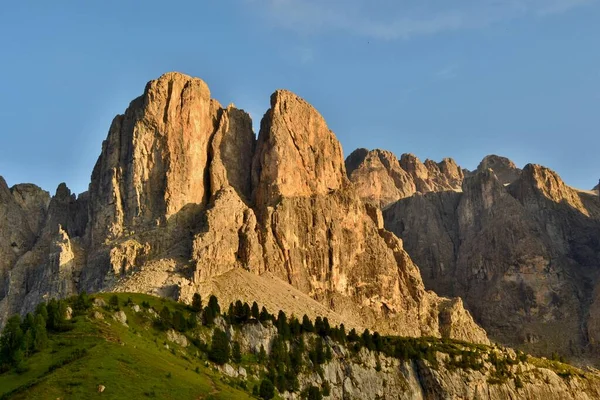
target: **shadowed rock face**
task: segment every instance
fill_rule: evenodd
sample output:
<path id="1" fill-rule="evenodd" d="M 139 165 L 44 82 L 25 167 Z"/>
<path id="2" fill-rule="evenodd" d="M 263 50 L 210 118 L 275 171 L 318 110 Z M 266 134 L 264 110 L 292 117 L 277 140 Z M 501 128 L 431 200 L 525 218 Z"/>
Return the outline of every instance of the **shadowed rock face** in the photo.
<path id="1" fill-rule="evenodd" d="M 39 216 L 30 217 L 1 184 L 2 207 L 19 211 L 0 214 L 14 219 L 15 229 L 2 229 L 2 234 L 17 238 L 24 249 L 14 253 L 4 268 L 12 271 L 1 305 L 4 316 L 15 311 L 25 312 L 43 298 L 66 296 L 78 290 L 128 290 L 167 295 L 186 300 L 206 281 L 239 267 L 256 274 L 270 273 L 337 312 L 343 318 L 361 322 L 356 324 L 389 333 L 451 337 L 487 343 L 485 332 L 475 324 L 458 299 L 445 299 L 425 290 L 419 272 L 397 237 L 383 228 L 381 211 L 362 202 L 346 175 L 341 146 L 319 113 L 312 106 L 289 91 L 278 90 L 271 97 L 271 107 L 264 116 L 257 141 L 248 114 L 231 106 L 224 109 L 212 98 L 204 81 L 171 72 L 148 84 L 143 95 L 131 103 L 125 114 L 115 117 L 95 167 L 88 192 L 75 199 L 64 185 L 59 187 L 49 206 L 40 238 L 30 232 Z M 428 165 L 432 180 L 458 173 L 450 162 Z"/>
<path id="2" fill-rule="evenodd" d="M 481 169 L 482 165 L 498 165 L 486 156 L 478 172 L 463 181 L 462 193 L 434 192 L 402 199 L 384 210 L 385 227 L 402 238 L 408 252 L 420 267 L 426 287 L 446 296 L 461 296 L 468 308 L 494 339 L 535 352 L 546 354 L 556 351 L 566 355 L 579 357 L 588 350 L 594 351 L 600 337 L 598 290 L 597 285 L 600 268 L 600 204 L 593 195 L 570 188 L 553 171 L 538 165 L 527 165 L 514 181 L 510 174 L 518 172 L 512 168 L 503 172 Z M 505 160 L 500 165 L 513 165 Z"/>

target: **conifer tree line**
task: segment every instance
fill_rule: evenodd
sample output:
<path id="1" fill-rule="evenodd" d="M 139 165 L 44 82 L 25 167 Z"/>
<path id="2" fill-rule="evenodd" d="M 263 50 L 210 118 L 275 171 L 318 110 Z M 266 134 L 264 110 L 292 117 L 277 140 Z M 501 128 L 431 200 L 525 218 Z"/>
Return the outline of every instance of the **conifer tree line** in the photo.
<path id="1" fill-rule="evenodd" d="M 271 388 L 276 389 L 281 393 L 285 391 L 296 392 L 301 391 L 297 376 L 304 367 L 323 375 L 322 365 L 333 358 L 333 347 L 335 343 L 347 346 L 351 351 L 356 352 L 363 348 L 403 360 L 424 359 L 436 364 L 434 347 L 424 338 L 410 338 L 386 337 L 366 329 L 359 334 L 353 327 L 347 334 L 344 324 L 332 326 L 327 317 L 317 317 L 313 322 L 305 313 L 300 321 L 295 315 L 289 317 L 281 309 L 276 316 L 254 302 L 250 305 L 240 300 L 230 304 L 227 311 L 222 312 L 217 298 L 212 294 L 209 298 L 208 304 L 204 307 L 201 295 L 196 293 L 189 308 L 191 312 L 188 317 L 177 311 L 172 315 L 166 305 L 160 312 L 161 321 L 157 322 L 165 329 L 174 328 L 182 333 L 191 328 L 200 321 L 204 326 L 214 326 L 216 317 L 221 317 L 228 325 L 241 326 L 248 323 L 270 323 L 278 329 L 271 345 L 271 351 L 268 357 L 263 345 L 255 355 L 257 361 L 267 366 L 267 373 L 260 385 L 255 386 L 253 394 L 265 399 L 271 398 Z M 226 333 L 216 326 L 213 331 L 210 347 L 195 338 L 189 337 L 196 346 L 207 351 L 209 360 L 220 365 L 230 362 L 239 363 L 242 358 L 240 345 L 237 341 L 232 342 Z M 326 384 L 323 388 L 306 388 L 302 394 L 303 398 L 317 399 L 329 395 L 329 388 Z"/>
<path id="2" fill-rule="evenodd" d="M 29 313 L 22 319 L 18 314 L 9 318 L 0 337 L 0 372 L 4 372 L 13 367 L 19 372 L 23 372 L 26 368 L 24 362 L 26 358 L 45 349 L 48 345 L 48 332 L 63 332 L 69 330 L 70 326 L 66 322 L 66 318 L 68 303 L 64 300 L 51 299 L 48 303 L 39 303 L 34 313 Z M 91 299 L 83 292 L 73 300 L 73 315 L 79 315 L 85 313 L 91 306 Z"/>

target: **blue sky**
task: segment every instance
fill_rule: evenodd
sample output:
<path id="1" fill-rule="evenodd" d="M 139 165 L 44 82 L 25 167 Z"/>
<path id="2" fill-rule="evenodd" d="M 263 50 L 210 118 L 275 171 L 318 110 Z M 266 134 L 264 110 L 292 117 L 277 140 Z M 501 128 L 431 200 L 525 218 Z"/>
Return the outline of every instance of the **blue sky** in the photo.
<path id="1" fill-rule="evenodd" d="M 410 151 L 422 159 L 452 157 L 461 165 L 472 170 L 485 155 L 492 153 L 508 156 L 520 166 L 532 162 L 549 166 L 575 187 L 590 189 L 600 177 L 600 0 L 230 0 L 215 2 L 191 1 L 86 1 L 7 1 L 0 9 L 0 39 L 2 87 L 0 91 L 0 174 L 11 184 L 31 181 L 52 192 L 63 180 L 77 193 L 85 190 L 113 116 L 124 111 L 130 100 L 141 94 L 146 82 L 172 69 L 203 78 L 208 84 L 214 97 L 225 105 L 231 102 L 251 113 L 256 127 L 269 102 L 269 95 L 277 88 L 288 88 L 311 102 L 323 115 L 342 143 L 346 155 L 357 147 L 384 148 L 399 154 Z"/>

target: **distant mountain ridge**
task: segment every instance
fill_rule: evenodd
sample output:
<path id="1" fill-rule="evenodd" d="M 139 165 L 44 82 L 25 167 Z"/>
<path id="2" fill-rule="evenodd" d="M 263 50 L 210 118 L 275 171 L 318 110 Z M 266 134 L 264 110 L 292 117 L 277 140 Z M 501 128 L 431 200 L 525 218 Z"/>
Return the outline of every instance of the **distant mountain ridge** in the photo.
<path id="1" fill-rule="evenodd" d="M 401 163 L 390 153 L 386 151 L 392 169 L 370 161 L 383 151 L 369 151 L 349 175 L 364 200 L 383 206 L 384 226 L 401 238 L 408 252 L 420 267 L 426 287 L 446 296 L 461 296 L 468 308 L 493 339 L 531 352 L 549 355 L 556 352 L 572 358 L 597 360 L 600 329 L 599 275 L 600 271 L 600 201 L 592 192 L 579 191 L 566 185 L 554 171 L 538 165 L 528 164 L 522 171 L 508 159 L 497 156 L 486 156 L 475 172 L 464 172 L 462 181 L 451 187 L 441 184 L 430 185 L 430 190 L 414 191 L 411 181 L 405 186 L 392 184 L 388 178 Z M 421 177 L 431 175 L 431 170 L 416 162 Z M 407 194 L 393 201 L 390 191 Z"/>

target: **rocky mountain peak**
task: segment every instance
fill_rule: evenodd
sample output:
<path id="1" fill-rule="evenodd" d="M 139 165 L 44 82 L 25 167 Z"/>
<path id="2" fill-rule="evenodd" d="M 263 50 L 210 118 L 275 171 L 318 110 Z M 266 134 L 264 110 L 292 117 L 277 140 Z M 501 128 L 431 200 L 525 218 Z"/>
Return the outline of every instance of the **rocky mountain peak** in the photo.
<path id="1" fill-rule="evenodd" d="M 323 195 L 340 188 L 345 181 L 345 169 L 341 145 L 327 126 L 324 119 L 309 103 L 288 90 L 277 90 L 271 97 L 271 107 L 263 117 L 253 164 L 253 183 L 258 203 L 271 203 L 282 197 L 291 197 L 317 195 Z"/>
<path id="2" fill-rule="evenodd" d="M 511 187 L 512 192 L 525 204 L 530 206 L 534 203 L 538 204 L 541 196 L 557 204 L 566 204 L 585 215 L 589 217 L 589 212 L 583 203 L 580 195 L 576 190 L 565 184 L 558 174 L 549 168 L 535 164 L 527 164 L 522 171 L 521 178 L 513 183 Z"/>
<path id="3" fill-rule="evenodd" d="M 202 80 L 172 71 L 148 83 L 143 95 L 131 103 L 125 114 L 115 117 L 93 172 L 90 187 L 91 240 L 96 244 L 106 239 L 114 239 L 126 231 L 163 224 L 186 205 L 204 205 L 208 194 L 208 147 L 219 117 L 220 104 L 211 99 L 208 87 Z"/>
<path id="4" fill-rule="evenodd" d="M 506 184 L 511 183 L 519 178 L 521 170 L 510 160 L 508 158 L 496 155 L 488 155 L 482 159 L 476 170 L 478 172 L 488 169 L 492 169 L 501 183 Z"/>
<path id="5" fill-rule="evenodd" d="M 345 160 L 345 165 L 346 171 L 349 177 L 350 177 L 353 172 L 361 165 L 369 153 L 369 150 L 365 148 L 358 148 L 351 153 Z"/>
<path id="6" fill-rule="evenodd" d="M 413 179 L 401 166 L 394 154 L 388 151 L 377 149 L 370 151 L 366 149 L 358 149 L 351 153 L 345 161 L 348 176 L 353 183 L 358 194 L 363 200 L 380 207 L 383 207 L 397 200 L 411 195 L 415 193 L 416 189 Z"/>
<path id="7" fill-rule="evenodd" d="M 38 232 L 42 229 L 46 216 L 47 211 L 50 201 L 50 194 L 34 184 L 17 184 L 10 188 L 10 190 L 15 200 L 25 212 L 32 232 Z"/>

